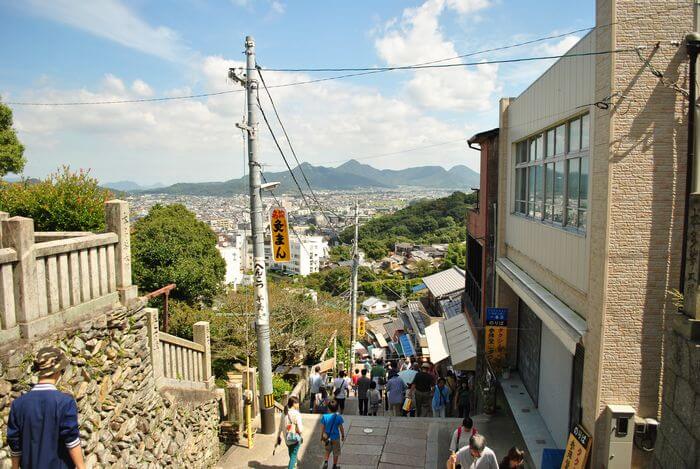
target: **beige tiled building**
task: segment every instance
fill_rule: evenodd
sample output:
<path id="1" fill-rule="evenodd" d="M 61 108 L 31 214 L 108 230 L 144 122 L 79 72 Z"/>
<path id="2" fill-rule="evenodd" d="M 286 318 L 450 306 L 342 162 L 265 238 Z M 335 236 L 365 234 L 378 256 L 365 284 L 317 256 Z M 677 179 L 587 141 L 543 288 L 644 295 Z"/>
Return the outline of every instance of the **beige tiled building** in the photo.
<path id="1" fill-rule="evenodd" d="M 544 447 L 564 447 L 572 425 L 579 422 L 593 436 L 592 467 L 615 467 L 613 453 L 619 462 L 627 456 L 620 446 L 610 449 L 606 405 L 630 405 L 637 417 L 660 419 L 664 328 L 674 311 L 668 291 L 678 287 L 684 202 L 687 100 L 671 83 L 687 89 L 687 54 L 682 41 L 693 25 L 692 0 L 643 1 L 600 0 L 596 2 L 596 27 L 516 98 L 503 99 L 500 104 L 497 306 L 508 308 L 508 362 L 515 372 L 502 383 L 533 457 L 538 460 Z M 634 466 L 646 464 L 650 456 L 634 448 Z M 661 81 L 642 58 L 665 75 Z M 634 47 L 642 46 L 640 59 Z"/>

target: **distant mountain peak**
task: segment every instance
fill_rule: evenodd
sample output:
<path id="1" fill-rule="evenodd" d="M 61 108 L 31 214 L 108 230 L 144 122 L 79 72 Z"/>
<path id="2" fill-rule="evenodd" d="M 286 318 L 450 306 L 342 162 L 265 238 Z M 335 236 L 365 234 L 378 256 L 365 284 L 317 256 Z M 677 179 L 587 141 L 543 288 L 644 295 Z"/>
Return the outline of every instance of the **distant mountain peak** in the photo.
<path id="1" fill-rule="evenodd" d="M 441 166 L 421 166 L 397 170 L 392 169 L 380 170 L 354 159 L 350 159 L 338 167 L 315 166 L 305 162 L 293 169 L 296 177 L 302 169 L 314 189 L 333 190 L 347 190 L 361 188 L 396 188 L 402 186 L 449 190 L 459 190 L 466 191 L 479 185 L 479 174 L 463 165 L 456 165 L 448 171 Z M 221 182 L 199 183 L 179 183 L 163 188 L 146 190 L 145 193 L 161 193 L 172 194 L 229 196 L 245 191 L 248 177 Z M 266 174 L 267 179 L 281 182 L 280 191 L 285 192 L 293 191 L 296 185 L 287 171 Z"/>

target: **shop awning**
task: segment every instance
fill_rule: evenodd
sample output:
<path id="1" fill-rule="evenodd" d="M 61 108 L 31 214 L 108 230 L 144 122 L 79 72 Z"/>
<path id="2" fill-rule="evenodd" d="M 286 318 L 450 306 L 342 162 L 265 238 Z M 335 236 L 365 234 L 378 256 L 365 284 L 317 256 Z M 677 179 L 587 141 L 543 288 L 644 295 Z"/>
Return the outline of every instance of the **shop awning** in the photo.
<path id="1" fill-rule="evenodd" d="M 433 363 L 439 362 L 445 359 L 449 358 L 453 367 L 457 369 L 468 370 L 474 369 L 476 354 L 476 342 L 467 323 L 466 317 L 461 314 L 446 320 L 432 324 L 426 328 L 426 335 L 430 352 L 430 358 Z"/>
<path id="2" fill-rule="evenodd" d="M 575 354 L 576 346 L 581 340 L 587 331 L 587 325 L 584 319 L 511 261 L 506 258 L 499 258 L 496 264 L 496 269 L 498 274 L 518 296 L 521 300 L 525 302 L 542 321 L 546 327 L 550 329 L 566 347 L 572 355 Z"/>

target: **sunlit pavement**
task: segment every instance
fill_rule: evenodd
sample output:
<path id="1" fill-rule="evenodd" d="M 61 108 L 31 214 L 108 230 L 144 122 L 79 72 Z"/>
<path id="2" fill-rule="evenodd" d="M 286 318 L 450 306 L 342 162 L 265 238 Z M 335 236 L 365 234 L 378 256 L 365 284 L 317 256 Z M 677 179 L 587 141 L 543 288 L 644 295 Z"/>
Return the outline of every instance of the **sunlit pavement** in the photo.
<path id="1" fill-rule="evenodd" d="M 344 469 L 406 467 L 443 468 L 449 453 L 450 438 L 461 419 L 414 418 L 382 416 L 372 417 L 345 415 L 346 440 L 343 444 L 339 465 Z M 272 455 L 276 435 L 256 435 L 253 450 L 242 447 L 233 447 L 224 456 L 216 468 L 280 468 L 287 467 L 288 457 L 284 444 Z M 511 417 L 503 413 L 492 416 L 481 415 L 473 417 L 477 429 L 486 436 L 489 445 L 500 458 L 513 444 L 522 447 L 522 439 Z M 323 447 L 320 441 L 320 415 L 303 414 L 304 440 L 300 452 L 299 468 L 321 468 L 323 461 Z M 356 413 L 356 401 L 348 399 L 347 413 Z"/>

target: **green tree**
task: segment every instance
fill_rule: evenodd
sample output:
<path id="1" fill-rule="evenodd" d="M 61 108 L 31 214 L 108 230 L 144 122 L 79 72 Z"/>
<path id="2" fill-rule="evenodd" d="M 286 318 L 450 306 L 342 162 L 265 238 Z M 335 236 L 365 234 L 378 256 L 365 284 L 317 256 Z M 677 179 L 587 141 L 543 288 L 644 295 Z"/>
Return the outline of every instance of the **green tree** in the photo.
<path id="1" fill-rule="evenodd" d="M 352 259 L 352 246 L 346 245 L 338 245 L 331 248 L 329 253 L 329 257 L 332 262 L 336 262 L 350 260 Z"/>
<path id="2" fill-rule="evenodd" d="M 424 277 L 430 275 L 435 272 L 435 268 L 432 262 L 423 259 L 418 261 L 415 263 L 413 273 L 418 277 Z"/>
<path id="3" fill-rule="evenodd" d="M 449 245 L 442 264 L 440 268 L 446 269 L 455 266 L 459 267 L 464 269 L 466 265 L 466 243 L 462 242 L 460 243 L 452 243 Z"/>
<path id="4" fill-rule="evenodd" d="M 89 171 L 72 172 L 66 165 L 60 170 L 48 176 L 45 180 L 38 182 L 23 181 L 14 183 L 0 182 L 0 209 L 13 215 L 24 216 L 34 219 L 35 231 L 103 231 L 105 226 L 104 203 L 112 197 L 111 191 L 100 187 L 97 180 L 89 176 Z"/>
<path id="5" fill-rule="evenodd" d="M 171 283 L 176 283 L 177 287 L 172 293 L 172 297 L 194 304 L 201 302 L 210 305 L 214 297 L 220 290 L 225 274 L 225 262 L 216 248 L 217 238 L 213 231 L 204 223 L 196 219 L 195 215 L 179 204 L 165 206 L 157 205 L 152 208 L 147 216 L 135 223 L 132 238 L 133 271 L 136 282 L 143 291 L 152 291 Z"/>
<path id="6" fill-rule="evenodd" d="M 13 127 L 13 114 L 11 109 L 0 101 L 0 177 L 4 176 L 8 173 L 20 173 L 24 168 L 26 161 L 24 157 L 24 147 L 19 140 Z"/>

